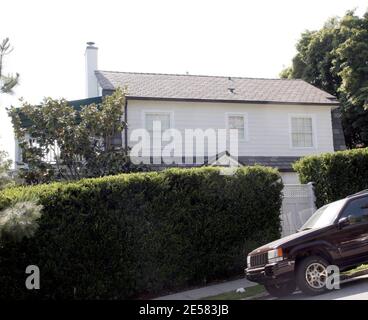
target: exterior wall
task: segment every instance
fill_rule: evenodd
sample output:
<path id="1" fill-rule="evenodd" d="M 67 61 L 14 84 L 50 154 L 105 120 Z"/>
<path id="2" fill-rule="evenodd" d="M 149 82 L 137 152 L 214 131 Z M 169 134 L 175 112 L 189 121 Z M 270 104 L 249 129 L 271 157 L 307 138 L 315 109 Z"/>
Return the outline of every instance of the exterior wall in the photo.
<path id="1" fill-rule="evenodd" d="M 282 172 L 280 173 L 283 183 L 286 184 L 299 184 L 299 177 L 297 173 L 295 172 Z"/>
<path id="2" fill-rule="evenodd" d="M 192 102 L 172 101 L 128 100 L 127 114 L 128 130 L 128 145 L 132 146 L 135 142 L 130 141 L 131 130 L 144 128 L 144 111 L 166 111 L 172 113 L 172 127 L 184 132 L 184 129 L 206 129 L 210 128 L 217 129 L 226 129 L 226 113 L 246 113 L 248 125 L 247 131 L 250 138 L 239 142 L 239 156 L 301 156 L 334 151 L 331 115 L 331 107 L 327 106 L 287 105 L 267 104 L 263 105 L 257 104 Z M 290 115 L 303 114 L 312 115 L 316 143 L 313 148 L 291 148 Z"/>

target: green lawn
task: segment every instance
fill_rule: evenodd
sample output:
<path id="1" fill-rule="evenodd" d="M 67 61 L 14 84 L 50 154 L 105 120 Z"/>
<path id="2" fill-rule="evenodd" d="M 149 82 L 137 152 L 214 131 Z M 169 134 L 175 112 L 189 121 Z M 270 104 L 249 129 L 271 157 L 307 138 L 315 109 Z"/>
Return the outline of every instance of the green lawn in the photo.
<path id="1" fill-rule="evenodd" d="M 256 285 L 251 287 L 245 288 L 245 293 L 236 293 L 236 290 L 232 291 L 221 294 L 216 295 L 203 298 L 200 300 L 238 300 L 246 298 L 250 298 L 257 295 L 261 294 L 265 292 L 264 286 L 260 285 Z"/>

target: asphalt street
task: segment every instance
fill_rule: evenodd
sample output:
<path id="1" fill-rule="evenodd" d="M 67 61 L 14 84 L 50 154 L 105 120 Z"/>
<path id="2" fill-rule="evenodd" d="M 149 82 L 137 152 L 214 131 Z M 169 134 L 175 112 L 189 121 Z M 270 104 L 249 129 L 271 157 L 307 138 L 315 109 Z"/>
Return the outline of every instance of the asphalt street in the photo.
<path id="1" fill-rule="evenodd" d="M 340 289 L 327 292 L 324 294 L 310 297 L 305 295 L 300 292 L 297 292 L 292 295 L 285 298 L 282 300 L 344 300 L 368 300 L 368 276 L 362 276 L 364 277 L 359 277 L 355 279 L 350 280 L 340 285 Z"/>

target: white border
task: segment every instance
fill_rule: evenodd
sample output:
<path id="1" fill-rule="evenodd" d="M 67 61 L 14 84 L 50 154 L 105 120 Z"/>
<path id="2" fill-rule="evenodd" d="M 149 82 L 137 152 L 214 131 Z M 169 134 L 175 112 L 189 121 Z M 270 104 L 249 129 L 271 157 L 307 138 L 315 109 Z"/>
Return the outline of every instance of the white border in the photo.
<path id="1" fill-rule="evenodd" d="M 289 113 L 288 115 L 289 129 L 289 147 L 292 149 L 304 149 L 308 150 L 317 149 L 318 147 L 317 133 L 316 118 L 315 114 L 297 113 Z M 294 147 L 292 143 L 292 128 L 291 119 L 293 118 L 311 118 L 312 120 L 312 144 L 314 144 L 310 147 Z"/>
<path id="2" fill-rule="evenodd" d="M 248 113 L 244 112 L 226 112 L 225 115 L 225 126 L 227 134 L 227 140 L 229 140 L 229 116 L 242 116 L 244 120 L 244 129 L 245 137 L 238 140 L 240 142 L 245 142 L 249 141 L 249 137 L 248 122 L 249 118 L 248 117 Z"/>
<path id="3" fill-rule="evenodd" d="M 146 115 L 149 114 L 169 114 L 170 118 L 170 124 L 169 129 L 171 129 L 175 128 L 174 123 L 174 111 L 172 110 L 167 110 L 149 109 L 145 109 L 147 110 L 142 110 L 142 116 L 141 121 L 142 125 L 142 129 L 148 129 L 145 127 L 145 123 Z"/>
<path id="4" fill-rule="evenodd" d="M 174 125 L 174 111 L 172 110 L 152 109 L 144 109 L 146 110 L 142 110 L 141 121 L 142 125 L 142 129 L 148 130 L 147 129 L 145 126 L 146 122 L 146 115 L 149 114 L 163 114 L 167 115 L 168 114 L 170 118 L 170 124 L 169 129 L 171 129 L 175 128 Z M 158 149 L 153 148 L 152 144 L 149 151 L 151 155 L 153 151 Z M 161 140 L 161 153 L 164 147 Z"/>

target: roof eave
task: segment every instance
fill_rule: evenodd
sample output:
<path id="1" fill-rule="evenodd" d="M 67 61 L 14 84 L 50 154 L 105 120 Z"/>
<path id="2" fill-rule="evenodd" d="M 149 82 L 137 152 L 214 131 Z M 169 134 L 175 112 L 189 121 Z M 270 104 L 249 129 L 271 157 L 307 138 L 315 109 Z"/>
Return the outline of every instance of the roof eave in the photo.
<path id="1" fill-rule="evenodd" d="M 155 97 L 150 97 L 134 96 L 128 95 L 125 97 L 129 100 L 145 100 L 168 101 L 173 101 L 196 102 L 200 102 L 223 103 L 230 103 L 263 104 L 267 104 L 290 105 L 313 105 L 335 107 L 339 107 L 339 102 L 330 102 L 326 103 L 318 102 L 300 102 L 278 101 L 271 101 L 249 100 L 243 100 L 221 99 L 210 99 L 202 98 L 204 99 L 196 98 L 189 98 Z M 115 89 L 107 89 L 106 90 L 112 91 Z"/>

